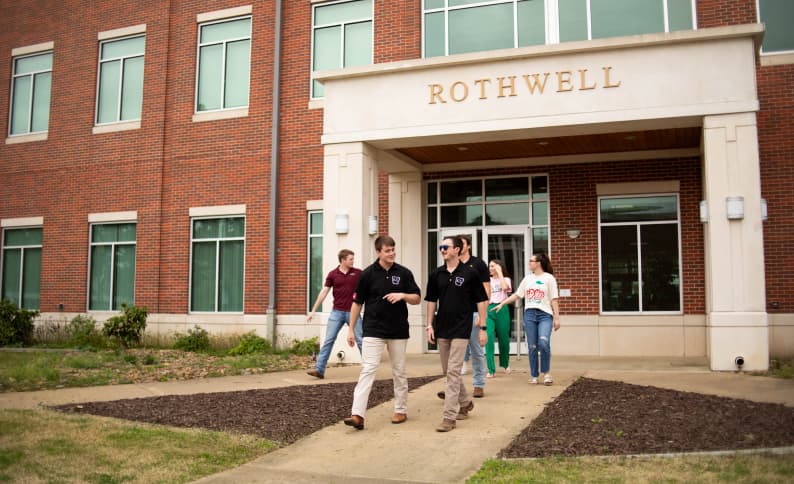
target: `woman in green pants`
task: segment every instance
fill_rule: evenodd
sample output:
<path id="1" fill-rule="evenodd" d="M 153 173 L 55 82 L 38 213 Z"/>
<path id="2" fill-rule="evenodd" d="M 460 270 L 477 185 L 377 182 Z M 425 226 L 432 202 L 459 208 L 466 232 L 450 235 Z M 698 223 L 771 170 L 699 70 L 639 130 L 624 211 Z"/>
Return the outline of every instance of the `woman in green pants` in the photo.
<path id="1" fill-rule="evenodd" d="M 494 341 L 496 336 L 499 343 L 499 365 L 507 375 L 511 372 L 509 364 L 510 318 L 510 307 L 503 307 L 497 311 L 493 309 L 508 297 L 512 291 L 511 280 L 507 277 L 503 262 L 497 259 L 492 259 L 489 264 L 491 291 L 491 297 L 489 303 L 487 321 L 487 330 L 488 338 L 486 346 L 486 357 L 488 372 L 485 378 L 493 378 L 496 370 L 494 359 Z"/>

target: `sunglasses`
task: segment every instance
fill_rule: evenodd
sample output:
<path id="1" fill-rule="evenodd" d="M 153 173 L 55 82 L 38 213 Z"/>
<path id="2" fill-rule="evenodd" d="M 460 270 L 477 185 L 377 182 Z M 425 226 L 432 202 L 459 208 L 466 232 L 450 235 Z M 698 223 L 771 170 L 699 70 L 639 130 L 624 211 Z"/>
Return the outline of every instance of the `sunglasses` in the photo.
<path id="1" fill-rule="evenodd" d="M 439 245 L 439 250 L 441 251 L 445 251 L 449 249 L 451 247 L 448 245 Z"/>

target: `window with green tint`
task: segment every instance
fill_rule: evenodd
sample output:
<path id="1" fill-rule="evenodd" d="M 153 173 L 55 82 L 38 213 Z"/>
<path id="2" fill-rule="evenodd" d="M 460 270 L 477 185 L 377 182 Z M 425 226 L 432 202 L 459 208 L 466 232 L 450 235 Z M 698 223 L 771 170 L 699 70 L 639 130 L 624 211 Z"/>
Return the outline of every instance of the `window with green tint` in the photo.
<path id="1" fill-rule="evenodd" d="M 513 28 L 513 3 L 502 3 L 504 4 L 491 5 L 452 10 L 448 14 L 449 44 L 449 54 L 465 53 L 514 47 L 515 43 Z"/>
<path id="2" fill-rule="evenodd" d="M 760 21 L 765 24 L 765 32 L 762 44 L 762 53 L 769 53 L 794 51 L 794 29 L 792 26 L 794 19 L 794 3 L 790 0 L 758 0 L 759 16 Z"/>
<path id="3" fill-rule="evenodd" d="M 560 42 L 584 40 L 588 40 L 587 0 L 558 0 L 559 32 L 559 38 Z"/>
<path id="4" fill-rule="evenodd" d="M 517 19 L 518 33 L 518 39 L 517 46 L 521 47 L 535 45 L 544 45 L 546 42 L 546 33 L 545 28 L 546 20 L 545 9 L 543 0 L 519 0 L 517 7 L 518 21 Z"/>
<path id="5" fill-rule="evenodd" d="M 440 191 L 441 203 L 455 203 L 480 201 L 483 199 L 482 190 L 482 181 L 478 179 L 476 180 L 468 180 L 440 182 Z"/>
<path id="6" fill-rule="evenodd" d="M 678 216 L 677 209 L 677 198 L 673 196 L 659 196 L 656 197 L 603 198 L 600 203 L 600 214 L 602 223 L 615 222 L 633 222 L 644 221 L 677 220 Z"/>
<path id="7" fill-rule="evenodd" d="M 91 226 L 89 293 L 88 310 L 101 311 L 119 310 L 122 304 L 134 305 L 135 269 L 136 239 L 136 223 L 119 223 L 115 224 L 95 224 Z"/>
<path id="8" fill-rule="evenodd" d="M 665 31 L 663 0 L 590 0 L 590 12 L 592 24 L 592 39 L 629 35 L 641 34 Z"/>
<path id="9" fill-rule="evenodd" d="M 312 43 L 312 72 L 322 70 L 369 65 L 373 63 L 373 10 L 372 0 L 356 0 L 322 4 L 313 6 Z M 312 80 L 311 98 L 319 98 L 324 96 L 324 88 L 320 82 Z"/>
<path id="10" fill-rule="evenodd" d="M 19 307 L 31 310 L 38 310 L 40 306 L 40 293 L 42 232 L 42 228 L 3 229 L 2 264 L 2 277 L 0 293 L 0 297 L 10 301 Z"/>
<path id="11" fill-rule="evenodd" d="M 424 0 L 424 9 L 430 9 L 443 8 L 445 3 L 445 0 Z"/>
<path id="12" fill-rule="evenodd" d="M 482 225 L 483 221 L 482 213 L 483 209 L 482 205 L 476 205 L 452 206 L 441 206 L 441 227 L 469 226 Z"/>
<path id="13" fill-rule="evenodd" d="M 538 228 L 532 228 L 532 252 L 543 252 L 548 254 L 550 253 L 549 236 L 548 237 L 549 229 L 547 228 L 542 227 Z"/>
<path id="14" fill-rule="evenodd" d="M 487 202 L 495 201 L 518 200 L 527 200 L 529 195 L 529 189 L 526 177 L 513 177 L 509 178 L 485 179 L 485 197 Z"/>
<path id="15" fill-rule="evenodd" d="M 192 219 L 191 284 L 190 310 L 196 312 L 243 312 L 244 301 L 245 217 L 229 217 L 212 219 Z"/>
<path id="16" fill-rule="evenodd" d="M 250 82 L 251 16 L 235 19 L 203 24 L 199 26 L 199 37 L 197 77 L 196 111 L 199 112 L 248 107 Z"/>
<path id="17" fill-rule="evenodd" d="M 49 52 L 16 58 L 13 61 L 9 131 L 9 135 L 18 135 L 48 131 L 52 75 L 52 64 L 53 54 Z"/>
<path id="18" fill-rule="evenodd" d="M 101 124 L 140 119 L 142 106 L 144 63 L 145 36 L 137 36 L 129 38 L 105 41 L 100 44 L 100 53 L 96 120 L 96 124 Z"/>
<path id="19" fill-rule="evenodd" d="M 307 311 L 311 310 L 313 304 L 322 288 L 324 283 L 323 264 L 323 212 L 319 211 L 308 212 L 309 221 L 308 242 L 308 258 L 309 263 L 308 272 L 308 290 Z"/>
<path id="20" fill-rule="evenodd" d="M 532 221 L 533 225 L 548 225 L 548 202 L 534 202 L 532 205 Z"/>
<path id="21" fill-rule="evenodd" d="M 681 299 L 681 272 L 679 238 L 678 199 L 675 195 L 644 197 L 613 197 L 600 199 L 600 228 L 601 307 L 603 312 L 680 312 L 682 308 Z"/>
<path id="22" fill-rule="evenodd" d="M 499 204 L 490 204 L 486 205 L 486 225 L 510 225 L 529 224 L 529 203 L 501 203 Z"/>
<path id="23" fill-rule="evenodd" d="M 428 183 L 427 188 L 427 203 L 432 204 L 437 203 L 437 189 L 438 183 Z"/>
<path id="24" fill-rule="evenodd" d="M 548 197 L 548 178 L 544 176 L 537 176 L 531 178 L 532 196 L 532 201 L 542 200 L 546 200 Z"/>
<path id="25" fill-rule="evenodd" d="M 693 13 L 691 0 L 667 0 L 668 8 L 668 19 L 669 31 L 689 30 L 693 28 Z"/>
<path id="26" fill-rule="evenodd" d="M 438 210 L 436 206 L 428 207 L 427 213 L 428 227 L 430 229 L 437 228 L 438 224 L 438 213 L 437 215 Z"/>

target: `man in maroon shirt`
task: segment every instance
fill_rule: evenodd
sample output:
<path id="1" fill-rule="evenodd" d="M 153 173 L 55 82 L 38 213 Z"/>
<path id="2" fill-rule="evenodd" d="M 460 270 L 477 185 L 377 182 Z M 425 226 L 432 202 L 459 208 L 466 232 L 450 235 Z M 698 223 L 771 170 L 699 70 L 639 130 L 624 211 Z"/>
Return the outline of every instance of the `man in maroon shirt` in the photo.
<path id="1" fill-rule="evenodd" d="M 308 371 L 306 374 L 323 379 L 327 363 L 335 341 L 339 332 L 345 324 L 350 324 L 350 313 L 356 286 L 362 271 L 354 266 L 354 253 L 346 248 L 338 253 L 339 266 L 328 273 L 323 289 L 318 296 L 310 313 L 307 318 L 307 323 L 311 321 L 316 311 L 332 288 L 334 301 L 333 308 L 328 318 L 326 336 L 316 362 L 316 369 Z M 356 344 L 361 352 L 363 329 L 360 315 L 357 323 L 354 327 Z"/>

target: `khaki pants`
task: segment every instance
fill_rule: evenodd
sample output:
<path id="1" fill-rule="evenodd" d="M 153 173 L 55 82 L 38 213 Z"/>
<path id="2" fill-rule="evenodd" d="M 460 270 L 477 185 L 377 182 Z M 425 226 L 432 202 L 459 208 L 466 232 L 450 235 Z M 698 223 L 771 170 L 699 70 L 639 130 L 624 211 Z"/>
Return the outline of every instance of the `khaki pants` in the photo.
<path id="1" fill-rule="evenodd" d="M 446 339 L 438 338 L 437 345 L 441 359 L 442 370 L 446 375 L 445 397 L 444 404 L 443 419 L 456 420 L 457 415 L 460 407 L 465 406 L 471 401 L 471 397 L 468 393 L 461 377 L 461 369 L 469 339 Z"/>
<path id="2" fill-rule="evenodd" d="M 359 379 L 354 391 L 354 396 L 351 414 L 365 418 L 368 400 L 381 359 L 384 348 L 388 346 L 394 385 L 394 409 L 395 413 L 407 414 L 408 381 L 405 370 L 405 351 L 408 339 L 384 339 L 372 337 L 364 337 L 362 343 L 362 365 Z"/>

